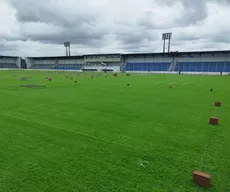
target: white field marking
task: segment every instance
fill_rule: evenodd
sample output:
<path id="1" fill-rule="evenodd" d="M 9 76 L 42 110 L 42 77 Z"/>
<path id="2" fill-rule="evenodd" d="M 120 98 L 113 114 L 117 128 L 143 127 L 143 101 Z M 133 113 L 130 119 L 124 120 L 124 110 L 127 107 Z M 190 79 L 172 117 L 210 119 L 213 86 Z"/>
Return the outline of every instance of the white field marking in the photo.
<path id="1" fill-rule="evenodd" d="M 148 161 L 144 160 L 138 160 L 139 165 L 140 167 L 144 167 L 144 168 L 150 163 Z"/>
<path id="2" fill-rule="evenodd" d="M 188 83 L 183 83 L 185 84 L 181 84 L 184 86 L 190 84 Z"/>
<path id="3" fill-rule="evenodd" d="M 156 82 L 155 84 L 165 83 L 163 82 L 165 81 L 160 81 L 162 82 Z"/>
<path id="4" fill-rule="evenodd" d="M 167 83 L 170 84 L 176 84 L 178 82 L 170 82 L 172 83 Z"/>

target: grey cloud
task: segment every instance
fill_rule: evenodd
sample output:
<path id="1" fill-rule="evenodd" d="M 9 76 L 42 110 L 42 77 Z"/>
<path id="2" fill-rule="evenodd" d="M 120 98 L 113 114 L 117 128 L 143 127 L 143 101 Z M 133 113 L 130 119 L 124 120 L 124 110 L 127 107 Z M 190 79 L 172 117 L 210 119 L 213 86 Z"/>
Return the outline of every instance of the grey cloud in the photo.
<path id="1" fill-rule="evenodd" d="M 218 3 L 224 5 L 228 5 L 229 6 L 230 5 L 230 1 L 228 0 L 210 0 L 211 2 Z M 205 0 L 207 1 L 209 0 Z"/>
<path id="2" fill-rule="evenodd" d="M 28 38 L 20 36 L 4 36 L 0 38 L 3 40 L 5 40 L 10 42 L 19 41 L 27 41 L 28 39 Z"/>
<path id="3" fill-rule="evenodd" d="M 185 41 L 200 41 L 205 40 L 211 43 L 230 43 L 230 37 L 227 35 L 225 34 L 229 34 L 230 30 L 229 32 L 222 31 L 216 34 L 210 35 L 204 36 L 206 35 L 199 35 L 187 34 L 183 32 L 178 32 L 178 33 L 174 35 L 172 43 L 174 44 L 172 45 L 183 45 Z M 208 46 L 206 47 L 206 43 L 205 42 L 205 47 L 202 48 L 209 48 L 208 47 Z"/>
<path id="4" fill-rule="evenodd" d="M 230 43 L 230 38 L 229 37 L 225 37 L 221 35 L 218 35 L 212 38 L 212 40 L 216 42 L 223 43 Z"/>
<path id="5" fill-rule="evenodd" d="M 119 48 L 127 50 L 138 50 L 140 47 L 145 48 L 149 47 L 149 45 L 143 42 L 140 43 L 136 44 L 138 43 L 125 44 L 121 44 L 119 47 Z"/>
<path id="6" fill-rule="evenodd" d="M 218 44 L 214 42 L 208 41 L 206 41 L 202 43 L 199 42 L 198 44 L 199 46 L 198 45 L 199 49 L 200 50 L 211 50 L 215 49 L 218 50 L 219 48 L 219 44 Z M 198 49 L 197 47 L 196 49 Z"/>
<path id="7" fill-rule="evenodd" d="M 208 2 L 214 2 L 228 6 L 230 5 L 230 0 L 153 0 L 153 7 L 149 7 L 147 12 L 145 4 L 148 0 L 143 0 L 143 7 L 140 7 L 140 12 L 130 11 L 128 17 L 124 18 L 116 14 L 122 13 L 125 17 L 126 9 L 132 10 L 132 5 L 128 8 L 117 6 L 111 7 L 107 4 L 109 10 L 105 10 L 105 8 L 95 7 L 97 3 L 94 5 L 86 6 L 87 2 L 95 0 L 77 0 L 77 7 L 73 6 L 71 8 L 71 3 L 76 4 L 76 0 L 67 0 L 65 3 L 69 5 L 61 7 L 58 2 L 65 2 L 61 0 L 7 0 L 15 10 L 18 27 L 19 34 L 12 32 L 11 34 L 16 36 L 9 36 L 5 33 L 1 34 L 0 38 L 9 42 L 4 48 L 0 41 L 0 52 L 13 50 L 18 50 L 12 43 L 18 40 L 24 42 L 21 44 L 20 51 L 25 45 L 32 43 L 27 50 L 34 46 L 42 47 L 40 51 L 29 52 L 32 54 L 35 52 L 41 52 L 45 53 L 44 48 L 44 44 L 55 47 L 59 47 L 65 41 L 70 41 L 72 45 L 73 51 L 84 53 L 89 51 L 93 52 L 94 50 L 99 51 L 104 50 L 109 52 L 110 48 L 114 50 L 118 49 L 125 52 L 137 52 L 157 50 L 162 50 L 161 33 L 166 32 L 171 28 L 173 33 L 172 45 L 176 50 L 178 46 L 182 50 L 186 50 L 186 46 L 198 48 L 206 48 L 206 42 L 196 43 L 202 40 L 206 34 L 211 34 L 202 24 L 207 24 L 205 19 L 208 17 Z M 162 5 L 170 7 L 176 3 L 180 3 L 183 7 L 182 16 L 173 20 L 169 17 L 170 23 L 167 19 L 161 22 L 156 18 L 152 19 L 154 15 L 157 16 L 154 11 L 154 6 L 157 2 Z M 210 42 L 226 42 L 230 43 L 230 39 L 225 37 L 228 33 L 222 26 L 217 35 L 215 30 L 212 35 L 208 36 Z M 57 50 L 52 49 L 49 54 L 54 54 Z M 110 34 L 113 29 L 114 31 L 111 36 Z M 103 1 L 106 7 L 106 0 Z M 174 12 L 179 11 L 175 8 Z M 102 2 L 98 0 L 99 5 Z M 36 51 L 39 48 L 35 47 Z M 166 12 L 161 14 L 168 14 Z"/>
<path id="8" fill-rule="evenodd" d="M 84 28 L 85 27 L 80 28 L 64 28 L 57 32 L 59 33 L 52 33 L 42 34 L 38 33 L 32 34 L 24 32 L 24 34 L 29 40 L 34 41 L 39 41 L 44 43 L 63 44 L 63 42 L 68 41 L 69 41 L 74 44 L 86 44 L 91 45 L 95 42 L 102 40 L 107 33 L 107 31 L 102 30 L 89 27 Z"/>
<path id="9" fill-rule="evenodd" d="M 152 18 L 152 14 L 153 15 L 151 11 L 145 11 L 142 17 L 141 16 L 138 22 L 139 25 L 145 28 L 154 28 L 157 26 L 154 26 L 154 25 L 151 18 Z"/>
<path id="10" fill-rule="evenodd" d="M 139 33 L 133 34 L 135 33 L 129 33 L 123 32 L 121 33 L 116 33 L 116 39 L 122 43 L 125 44 L 139 43 L 143 41 L 143 35 L 142 37 L 140 33 L 138 34 Z"/>
<path id="11" fill-rule="evenodd" d="M 175 1 L 169 0 L 153 0 L 153 1 L 158 3 L 158 4 L 170 6 L 173 4 L 178 3 L 176 2 L 180 2 L 185 5 L 192 4 L 198 3 L 197 2 L 197 0 L 173 0 Z M 202 3 L 206 4 L 209 3 L 216 3 L 224 5 L 230 5 L 230 1 L 228 0 L 199 0 L 203 2 Z"/>
<path id="12" fill-rule="evenodd" d="M 184 41 L 172 41 L 171 44 L 171 46 L 182 46 L 184 43 Z"/>
<path id="13" fill-rule="evenodd" d="M 123 44 L 139 44 L 144 42 L 145 41 L 152 41 L 156 39 L 157 39 L 156 33 L 154 32 L 148 31 L 144 29 L 138 28 L 140 29 L 135 30 L 131 30 L 116 32 L 116 39 L 122 43 Z"/>
<path id="14" fill-rule="evenodd" d="M 202 21 L 208 16 L 207 8 L 207 4 L 210 3 L 215 3 L 223 5 L 230 5 L 230 1 L 228 0 L 173 0 L 175 1 L 167 0 L 158 0 L 156 1 L 160 4 L 164 4 L 168 6 L 170 6 L 175 3 L 180 2 L 186 10 L 185 16 L 184 14 L 181 19 L 176 20 L 176 24 L 177 22 L 184 25 L 189 25 L 197 22 Z M 176 9 L 175 11 L 177 11 Z"/>
<path id="15" fill-rule="evenodd" d="M 46 1 L 42 0 L 38 1 L 30 0 L 24 0 L 20 1 L 16 0 L 8 0 L 11 4 L 16 10 L 16 16 L 18 20 L 19 21 L 23 23 L 28 22 L 36 22 L 51 23 L 59 26 L 71 28 L 81 24 L 84 23 L 94 24 L 98 20 L 99 14 L 96 10 L 92 9 L 92 11 L 87 12 L 87 8 L 81 9 L 78 7 L 77 11 L 75 10 L 71 7 L 67 10 L 59 5 L 56 1 L 50 0 L 52 1 Z M 80 7 L 80 2 L 79 5 Z"/>
<path id="16" fill-rule="evenodd" d="M 2 53 L 7 52 L 14 50 L 17 50 L 19 48 L 15 45 L 13 45 L 2 42 L 0 42 L 0 52 L 4 52 Z"/>
<path id="17" fill-rule="evenodd" d="M 229 31 L 222 31 L 217 34 L 213 35 L 215 36 L 210 37 L 210 40 L 215 42 L 222 43 L 230 43 L 230 38 L 228 34 L 230 33 L 230 29 Z"/>
<path id="18" fill-rule="evenodd" d="M 200 36 L 189 33 L 186 33 L 182 31 L 178 31 L 177 33 L 173 34 L 173 40 L 176 41 L 186 41 L 199 40 L 201 37 Z"/>
<path id="19" fill-rule="evenodd" d="M 180 18 L 174 19 L 169 18 L 170 22 L 161 22 L 157 24 L 157 25 L 152 22 L 153 15 L 151 11 L 146 11 L 142 16 L 138 22 L 140 26 L 142 26 L 148 28 L 157 28 L 159 29 L 172 28 L 191 25 L 204 20 L 208 15 L 207 4 L 205 1 L 201 0 L 173 0 L 175 1 L 167 0 L 157 0 L 157 3 L 165 6 L 170 7 L 179 2 L 180 2 L 184 9 L 184 12 L 182 12 Z M 179 11 L 175 9 L 174 12 L 175 12 Z"/>
<path id="20" fill-rule="evenodd" d="M 185 12 L 180 18 L 174 20 L 171 24 L 172 25 L 171 27 L 183 26 L 187 26 L 202 21 L 208 16 L 207 7 L 207 1 L 205 0 L 173 0 L 175 1 L 167 0 L 157 0 L 158 3 L 162 5 L 165 5 L 169 7 L 175 4 L 176 3 L 178 3 L 179 1 L 186 11 Z M 179 10 L 175 10 L 175 12 L 177 11 Z"/>
<path id="21" fill-rule="evenodd" d="M 184 7 L 185 13 L 180 18 L 176 19 L 170 23 L 166 25 L 157 26 L 159 27 L 157 28 L 168 28 L 186 26 L 192 25 L 203 21 L 208 17 L 208 6 L 207 8 L 208 3 L 217 3 L 217 4 L 229 6 L 230 5 L 230 1 L 228 0 L 173 0 L 175 1 L 169 0 L 157 0 L 158 4 L 165 5 L 169 7 L 179 2 Z M 148 24 L 147 25 L 151 22 L 148 22 L 144 24 Z M 145 22 L 147 21 L 146 19 Z"/>
<path id="22" fill-rule="evenodd" d="M 194 45 L 198 43 L 206 44 L 207 40 L 205 39 L 200 40 L 202 39 L 193 39 L 191 40 L 182 40 L 172 41 L 171 44 L 172 46 L 180 48 L 180 49 L 183 48 L 185 44 L 193 44 Z"/>
<path id="23" fill-rule="evenodd" d="M 65 41 L 70 41 L 71 43 L 92 45 L 99 42 L 107 35 L 108 31 L 107 29 L 100 25 L 98 25 L 99 21 L 98 14 L 97 10 L 92 9 L 92 10 L 87 12 L 85 7 L 83 10 L 79 9 L 81 6 L 80 2 L 84 0 L 80 0 L 78 9 L 76 10 L 70 6 L 68 11 L 64 8 L 60 7 L 56 1 L 52 0 L 42 0 L 38 1 L 30 0 L 24 0 L 20 1 L 16 0 L 9 0 L 10 4 L 15 8 L 16 12 L 16 16 L 17 20 L 21 23 L 21 36 L 17 38 L 21 40 L 25 40 L 38 41 L 44 43 L 48 43 L 61 44 Z M 44 32 L 40 30 L 35 30 L 41 28 L 42 24 L 51 25 L 57 30 L 55 31 L 49 28 L 47 32 Z M 34 29 L 29 28 L 29 31 L 25 26 L 33 25 Z"/>
<path id="24" fill-rule="evenodd" d="M 181 2 L 186 10 L 185 16 L 184 14 L 182 17 L 183 18 L 176 20 L 180 23 L 184 25 L 188 24 L 191 25 L 191 24 L 199 22 L 204 20 L 208 16 L 207 3 L 206 5 L 205 1 L 199 0 L 185 0 Z"/>

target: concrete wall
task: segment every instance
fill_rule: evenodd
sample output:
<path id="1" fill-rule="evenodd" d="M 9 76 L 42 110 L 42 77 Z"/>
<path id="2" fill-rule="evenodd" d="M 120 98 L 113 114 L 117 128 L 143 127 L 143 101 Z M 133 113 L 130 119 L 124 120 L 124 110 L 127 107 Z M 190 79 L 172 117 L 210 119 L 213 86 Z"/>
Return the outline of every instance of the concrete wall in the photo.
<path id="1" fill-rule="evenodd" d="M 33 59 L 25 58 L 25 59 L 27 66 L 28 69 L 31 68 L 32 65 L 34 65 L 34 60 Z"/>
<path id="2" fill-rule="evenodd" d="M 16 65 L 19 67 L 17 68 L 21 68 L 21 58 L 19 56 L 16 60 Z"/>

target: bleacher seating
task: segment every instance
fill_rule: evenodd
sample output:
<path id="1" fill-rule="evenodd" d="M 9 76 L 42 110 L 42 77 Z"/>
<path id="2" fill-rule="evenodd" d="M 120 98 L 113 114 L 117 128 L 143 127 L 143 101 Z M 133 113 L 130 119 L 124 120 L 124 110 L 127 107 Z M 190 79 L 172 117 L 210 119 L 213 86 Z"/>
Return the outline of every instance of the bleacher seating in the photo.
<path id="1" fill-rule="evenodd" d="M 229 63 L 225 65 L 224 73 L 225 72 L 230 72 L 230 61 Z"/>
<path id="2" fill-rule="evenodd" d="M 125 71 L 168 71 L 170 64 L 169 62 L 141 62 L 143 63 L 139 62 L 138 63 L 136 62 L 132 62 L 134 63 L 129 62 L 131 63 L 127 63 L 123 69 Z"/>
<path id="3" fill-rule="evenodd" d="M 18 68 L 18 66 L 14 63 L 0 63 L 0 68 Z"/>
<path id="4" fill-rule="evenodd" d="M 173 71 L 177 71 L 181 70 L 183 72 L 222 72 L 230 72 L 230 62 L 177 62 L 176 66 Z M 142 62 L 144 63 L 138 62 L 128 62 L 123 69 L 125 71 L 168 71 L 170 66 L 170 63 L 164 62 L 151 63 L 147 62 Z"/>
<path id="5" fill-rule="evenodd" d="M 53 69 L 62 70 L 79 70 L 85 65 L 81 64 L 59 64 L 54 67 L 53 68 Z"/>
<path id="6" fill-rule="evenodd" d="M 178 62 L 174 70 L 174 71 L 178 71 L 180 70 L 186 72 L 222 72 L 230 72 L 230 62 Z"/>
<path id="7" fill-rule="evenodd" d="M 30 69 L 51 69 L 53 65 L 54 64 L 35 64 L 31 66 Z"/>

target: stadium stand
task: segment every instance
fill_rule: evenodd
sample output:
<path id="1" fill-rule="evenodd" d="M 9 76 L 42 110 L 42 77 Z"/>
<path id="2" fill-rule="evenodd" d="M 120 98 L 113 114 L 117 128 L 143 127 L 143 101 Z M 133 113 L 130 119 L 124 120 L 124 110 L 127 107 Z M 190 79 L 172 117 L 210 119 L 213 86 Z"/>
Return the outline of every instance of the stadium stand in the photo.
<path id="1" fill-rule="evenodd" d="M 82 70 L 87 71 L 97 71 L 101 72 L 102 71 L 112 71 L 119 72 L 120 70 L 120 63 L 103 63 L 105 64 L 99 63 L 86 63 L 82 69 Z"/>
<path id="2" fill-rule="evenodd" d="M 59 64 L 57 65 L 51 69 L 64 70 L 81 70 L 81 68 L 85 65 L 83 64 Z"/>
<path id="3" fill-rule="evenodd" d="M 54 64 L 35 64 L 31 66 L 30 69 L 52 69 L 53 65 Z"/>
<path id="4" fill-rule="evenodd" d="M 121 71 L 121 61 L 122 57 L 121 54 L 100 54 L 96 55 L 85 55 L 84 58 L 84 62 L 85 64 L 82 70 L 87 71 L 100 71 L 98 72 L 105 71 L 112 71 L 117 72 Z"/>
<path id="5" fill-rule="evenodd" d="M 83 61 L 84 57 L 82 56 L 76 56 L 66 57 L 60 56 L 62 57 L 32 57 L 26 58 L 27 68 L 32 69 L 44 69 L 63 70 L 79 70 L 83 67 L 84 63 Z"/>
<path id="6" fill-rule="evenodd" d="M 168 54 L 160 53 L 150 54 L 152 53 L 134 54 L 129 54 L 125 55 L 126 59 L 126 63 L 123 68 L 124 71 L 131 72 L 143 72 L 147 71 L 152 72 L 176 72 L 180 71 L 185 72 L 195 73 L 199 72 L 204 73 L 230 72 L 230 51 L 205 51 L 203 52 L 172 52 Z"/>
<path id="7" fill-rule="evenodd" d="M 170 70 L 170 64 L 168 63 L 127 63 L 124 68 L 125 71 L 178 71 L 180 70 L 184 72 L 226 72 L 230 72 L 230 62 L 178 62 L 175 66 L 174 70 Z"/>
<path id="8" fill-rule="evenodd" d="M 15 68 L 15 69 L 19 67 L 14 63 L 0 63 L 0 68 Z"/>
<path id="9" fill-rule="evenodd" d="M 4 56 L 0 56 L 0 68 L 3 69 L 14 69 L 21 68 L 20 65 L 20 58 L 18 57 L 12 57 Z"/>
<path id="10" fill-rule="evenodd" d="M 171 64 L 166 62 L 150 63 L 146 63 L 148 62 L 144 63 L 145 62 L 141 63 L 127 63 L 123 69 L 126 71 L 168 71 L 170 65 Z"/>
<path id="11" fill-rule="evenodd" d="M 186 72 L 222 72 L 230 72 L 230 62 L 178 62 L 176 66 L 175 71 L 179 71 L 180 70 Z"/>
<path id="12" fill-rule="evenodd" d="M 128 72 L 171 72 L 175 73 L 181 71 L 181 72 L 198 73 L 217 73 L 221 72 L 230 73 L 230 51 L 204 51 L 202 52 L 181 52 L 159 53 L 144 53 L 122 54 L 106 54 L 73 56 L 45 57 L 30 57 L 23 59 L 16 57 L 8 57 L 4 56 L 0 57 L 0 68 L 22 68 L 43 70 L 65 70 L 96 71 L 103 72 L 101 71 Z"/>

